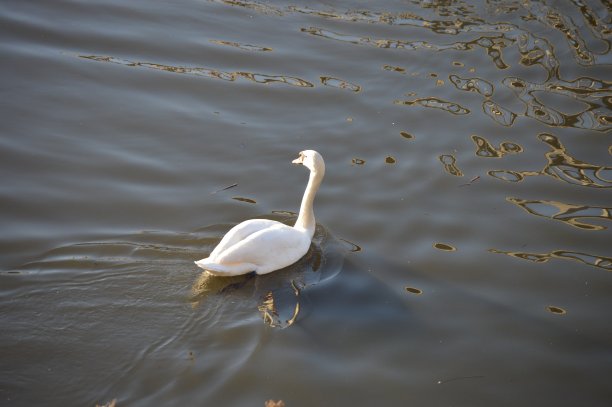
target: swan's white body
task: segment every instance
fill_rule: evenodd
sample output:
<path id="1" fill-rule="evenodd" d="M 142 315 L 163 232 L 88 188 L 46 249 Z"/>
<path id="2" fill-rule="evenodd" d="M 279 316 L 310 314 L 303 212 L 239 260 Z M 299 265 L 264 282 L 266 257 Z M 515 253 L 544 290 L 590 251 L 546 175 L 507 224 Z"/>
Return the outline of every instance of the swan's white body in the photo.
<path id="1" fill-rule="evenodd" d="M 310 169 L 310 177 L 302 201 L 297 221 L 293 227 L 269 219 L 254 219 L 245 221 L 232 228 L 222 239 L 208 257 L 195 262 L 199 267 L 214 275 L 223 276 L 232 276 L 254 272 L 258 274 L 265 274 L 288 266 L 296 262 L 305 255 L 309 248 L 316 226 L 313 209 L 314 198 L 324 175 L 325 169 L 324 162 L 320 154 L 312 150 L 307 150 L 300 153 L 300 157 L 292 161 L 296 164 L 302 164 Z"/>

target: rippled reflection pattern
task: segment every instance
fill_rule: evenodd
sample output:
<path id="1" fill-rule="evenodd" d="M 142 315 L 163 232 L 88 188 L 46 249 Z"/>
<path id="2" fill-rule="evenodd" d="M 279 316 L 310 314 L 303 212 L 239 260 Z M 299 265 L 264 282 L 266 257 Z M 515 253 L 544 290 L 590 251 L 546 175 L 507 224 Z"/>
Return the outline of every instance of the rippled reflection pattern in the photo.
<path id="1" fill-rule="evenodd" d="M 529 213 L 538 216 L 555 220 L 560 221 L 574 227 L 586 230 L 593 230 L 597 231 L 607 229 L 607 226 L 590 223 L 586 223 L 586 220 L 595 221 L 612 221 L 612 208 L 608 207 L 600 207 L 594 206 L 569 204 L 555 201 L 541 200 L 527 200 L 516 198 L 508 198 L 508 201 L 520 207 Z"/>
<path id="2" fill-rule="evenodd" d="M 174 73 L 198 76 L 215 79 L 219 79 L 232 82 L 241 79 L 246 79 L 250 81 L 263 84 L 272 83 L 282 83 L 299 87 L 313 87 L 313 84 L 305 80 L 295 77 L 279 75 L 270 75 L 247 72 L 226 72 L 214 69 L 199 67 L 185 67 L 143 62 L 138 62 L 110 56 L 80 55 L 81 58 L 87 59 L 100 62 L 107 62 L 132 67 L 141 67 L 165 71 Z"/>
<path id="3" fill-rule="evenodd" d="M 456 176 L 461 177 L 464 175 L 462 171 L 456 166 L 456 158 L 452 155 L 440 155 L 439 158 L 440 162 L 444 165 L 444 169 L 448 174 Z"/>
<path id="4" fill-rule="evenodd" d="M 351 83 L 341 79 L 330 77 L 324 76 L 320 78 L 322 84 L 333 87 L 350 90 L 354 92 L 358 92 L 361 90 L 361 86 Z"/>
<path id="5" fill-rule="evenodd" d="M 234 47 L 242 50 L 253 51 L 267 52 L 272 51 L 272 49 L 267 47 L 263 47 L 249 44 L 244 44 L 235 42 L 219 40 L 210 40 L 210 42 L 219 45 Z"/>
<path id="6" fill-rule="evenodd" d="M 507 251 L 495 249 L 489 249 L 491 253 L 503 254 L 514 257 L 538 263 L 543 263 L 554 258 L 568 260 L 574 260 L 585 264 L 603 269 L 608 271 L 612 271 L 612 257 L 599 256 L 590 254 L 572 251 L 557 250 L 547 253 L 536 253 Z"/>
<path id="7" fill-rule="evenodd" d="M 476 155 L 480 157 L 493 158 L 500 158 L 507 154 L 516 154 L 522 152 L 523 150 L 521 146 L 517 144 L 510 142 L 502 142 L 499 148 L 495 148 L 491 143 L 484 138 L 476 135 L 472 135 L 472 139 L 475 144 L 477 148 Z"/>
<path id="8" fill-rule="evenodd" d="M 471 112 L 469 110 L 456 103 L 450 102 L 434 97 L 430 97 L 428 98 L 420 98 L 412 100 L 397 100 L 393 103 L 397 104 L 410 106 L 414 105 L 418 105 L 423 107 L 439 109 L 443 110 L 455 115 L 465 115 Z"/>
<path id="9" fill-rule="evenodd" d="M 490 82 L 480 78 L 462 78 L 456 75 L 450 75 L 449 79 L 457 89 L 464 90 L 462 91 L 476 92 L 486 97 L 492 96 L 494 88 Z"/>
<path id="10" fill-rule="evenodd" d="M 609 0 L 436 0 L 333 2 L 254 0 L 56 2 L 7 0 L 0 9 L 3 88 L 0 184 L 2 359 L 0 398 L 9 405 L 91 405 L 116 399 L 118 405 L 261 405 L 272 397 L 292 407 L 327 405 L 405 405 L 407 394 L 414 405 L 494 405 L 520 394 L 543 405 L 609 405 L 610 325 L 605 312 L 612 308 L 611 207 L 612 163 L 611 5 Z M 308 254 L 293 266 L 265 276 L 213 277 L 192 265 L 213 248 L 232 224 L 275 208 L 296 208 L 299 192 L 289 188 L 305 175 L 286 170 L 288 155 L 305 148 L 320 149 L 329 164 L 329 180 L 320 190 L 317 219 L 348 237 L 337 242 L 320 226 Z M 272 217 L 296 220 L 293 212 L 272 212 Z M 212 225 L 188 232 L 195 224 Z"/>
<path id="11" fill-rule="evenodd" d="M 517 116 L 515 113 L 509 110 L 490 100 L 483 102 L 482 108 L 484 113 L 500 125 L 508 127 L 513 124 Z"/>
<path id="12" fill-rule="evenodd" d="M 545 154 L 547 161 L 546 167 L 539 171 L 527 171 L 493 170 L 489 171 L 489 175 L 504 181 L 517 182 L 522 181 L 525 177 L 532 176 L 547 175 L 556 179 L 570 184 L 595 188 L 608 188 L 612 187 L 612 167 L 589 164 L 573 158 L 567 152 L 565 148 L 556 136 L 546 133 L 540 133 L 537 138 L 551 147 L 551 151 Z"/>
<path id="13" fill-rule="evenodd" d="M 519 99 L 526 107 L 525 115 L 553 127 L 571 127 L 601 131 L 609 131 L 612 127 L 612 118 L 610 114 L 612 93 L 610 89 L 611 84 L 587 78 L 581 78 L 571 82 L 567 82 L 559 80 L 553 81 L 546 84 L 535 84 L 516 77 L 508 77 L 503 80 L 504 85 L 513 90 Z M 568 97 L 579 100 L 589 107 L 576 114 L 567 114 L 547 106 L 535 97 L 536 92 L 541 94 L 546 93 Z"/>

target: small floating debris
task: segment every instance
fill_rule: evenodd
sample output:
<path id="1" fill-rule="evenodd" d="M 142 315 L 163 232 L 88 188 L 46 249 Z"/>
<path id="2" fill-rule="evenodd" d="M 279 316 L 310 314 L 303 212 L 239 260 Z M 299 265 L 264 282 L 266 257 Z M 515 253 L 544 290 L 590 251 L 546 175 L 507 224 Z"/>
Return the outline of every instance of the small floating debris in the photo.
<path id="1" fill-rule="evenodd" d="M 433 247 L 439 250 L 446 251 L 455 251 L 458 250 L 454 247 L 448 244 L 442 243 L 435 243 L 434 242 Z"/>
<path id="2" fill-rule="evenodd" d="M 473 183 L 477 181 L 482 177 L 478 176 L 475 176 L 467 183 L 460 185 L 460 187 L 469 186 L 473 184 Z"/>
<path id="3" fill-rule="evenodd" d="M 394 164 L 396 163 L 396 159 L 395 158 L 391 156 L 387 156 L 385 159 L 385 162 L 388 164 Z"/>
<path id="4" fill-rule="evenodd" d="M 227 186 L 216 190 L 212 192 L 211 193 L 211 194 L 215 194 L 219 192 L 227 190 L 238 186 L 238 183 L 234 183 L 232 184 Z"/>
<path id="5" fill-rule="evenodd" d="M 236 197 L 232 197 L 232 199 L 243 202 L 251 204 L 256 204 L 256 201 L 252 199 L 243 197 L 235 196 Z"/>
<path id="6" fill-rule="evenodd" d="M 413 294 L 417 295 L 421 295 L 423 291 L 417 288 L 407 286 L 406 288 L 405 286 L 405 290 L 410 293 Z"/>
<path id="7" fill-rule="evenodd" d="M 352 161 L 352 165 L 364 165 L 366 161 L 363 159 L 357 158 L 353 158 Z"/>
<path id="8" fill-rule="evenodd" d="M 566 310 L 563 309 L 559 307 L 553 306 L 547 306 L 546 309 L 553 314 L 562 315 L 566 314 Z"/>
<path id="9" fill-rule="evenodd" d="M 453 60 L 452 65 L 459 67 L 464 67 L 464 63 L 458 61 L 454 61 Z"/>
<path id="10" fill-rule="evenodd" d="M 400 134 L 403 137 L 407 139 L 414 139 L 414 136 L 411 134 L 405 131 L 401 131 Z"/>

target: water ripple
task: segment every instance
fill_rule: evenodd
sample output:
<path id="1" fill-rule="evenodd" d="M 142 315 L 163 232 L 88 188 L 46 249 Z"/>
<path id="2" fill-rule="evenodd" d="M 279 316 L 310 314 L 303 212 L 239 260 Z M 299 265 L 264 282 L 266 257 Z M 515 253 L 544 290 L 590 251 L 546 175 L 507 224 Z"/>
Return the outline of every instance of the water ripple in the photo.
<path id="1" fill-rule="evenodd" d="M 274 83 L 282 83 L 298 87 L 313 87 L 313 84 L 305 80 L 295 77 L 280 75 L 270 75 L 247 72 L 226 72 L 214 69 L 202 67 L 187 67 L 144 62 L 138 62 L 110 56 L 82 55 L 78 55 L 81 58 L 102 62 L 112 63 L 132 67 L 142 67 L 170 72 L 223 80 L 232 82 L 238 79 L 246 79 L 250 81 L 263 84 Z"/>
<path id="2" fill-rule="evenodd" d="M 595 55 L 586 45 L 585 41 L 580 33 L 578 26 L 568 17 L 563 15 L 553 8 L 541 3 L 528 2 L 524 5 L 538 21 L 562 33 L 574 55 L 577 62 L 584 65 L 592 65 L 595 61 Z M 610 32 L 609 27 L 606 27 L 589 7 L 580 0 L 571 0 L 573 4 L 579 8 L 584 17 L 600 40 L 604 41 L 607 46 L 606 53 L 610 48 L 610 42 L 606 37 Z"/>
<path id="3" fill-rule="evenodd" d="M 484 79 L 478 78 L 462 78 L 456 75 L 450 75 L 449 79 L 453 84 L 456 88 L 464 91 L 475 92 L 479 93 L 486 97 L 492 96 L 494 88 L 492 84 Z"/>
<path id="4" fill-rule="evenodd" d="M 506 170 L 495 170 L 489 171 L 489 175 L 505 181 L 518 182 L 522 181 L 524 177 L 531 176 L 547 175 L 556 179 L 573 185 L 577 185 L 595 188 L 612 188 L 612 167 L 606 166 L 599 166 L 583 162 L 572 157 L 568 154 L 565 148 L 556 136 L 546 133 L 540 133 L 537 138 L 551 147 L 551 151 L 547 152 L 545 155 L 547 162 L 546 166 L 540 171 L 523 171 L 519 172 Z"/>
<path id="5" fill-rule="evenodd" d="M 571 226 L 585 230 L 594 230 L 596 231 L 608 229 L 606 226 L 590 223 L 586 223 L 584 219 L 603 221 L 612 221 L 612 207 L 602 207 L 598 206 L 569 204 L 556 201 L 544 200 L 528 200 L 509 197 L 508 201 L 520 207 L 530 214 L 562 222 Z"/>
<path id="6" fill-rule="evenodd" d="M 495 148 L 491 143 L 484 138 L 476 135 L 472 135 L 471 137 L 473 141 L 476 145 L 476 155 L 480 157 L 493 158 L 500 158 L 507 154 L 516 154 L 522 152 L 523 148 L 519 145 L 515 143 L 509 142 L 502 142 L 499 148 Z"/>
<path id="7" fill-rule="evenodd" d="M 456 103 L 450 102 L 434 97 L 429 97 L 425 98 L 420 98 L 412 100 L 398 100 L 394 101 L 394 104 L 411 106 L 413 105 L 417 105 L 429 108 L 433 108 L 440 109 L 446 111 L 455 115 L 465 115 L 471 112 L 470 110 Z"/>
<path id="8" fill-rule="evenodd" d="M 353 44 L 370 46 L 379 48 L 409 50 L 420 50 L 443 51 L 447 50 L 466 51 L 472 50 L 478 47 L 485 49 L 487 53 L 491 58 L 495 65 L 500 69 L 505 69 L 509 66 L 503 61 L 501 50 L 512 44 L 514 40 L 506 38 L 502 36 L 484 36 L 471 41 L 460 41 L 447 44 L 436 44 L 425 41 L 409 41 L 393 39 L 373 39 L 369 37 L 362 37 L 349 34 L 344 34 L 310 26 L 309 28 L 302 28 L 300 31 L 316 36 Z"/>
<path id="9" fill-rule="evenodd" d="M 326 76 L 322 76 L 320 79 L 322 84 L 328 86 L 344 89 L 350 90 L 354 92 L 358 92 L 361 90 L 361 86 L 351 83 L 341 79 Z"/>
<path id="10" fill-rule="evenodd" d="M 572 127 L 600 131 L 607 131 L 612 129 L 612 115 L 610 115 L 611 101 L 611 83 L 587 78 L 579 78 L 571 82 L 567 82 L 559 80 L 549 82 L 545 84 L 535 84 L 516 77 L 507 77 L 501 82 L 513 91 L 526 107 L 525 115 L 553 127 Z M 589 107 L 577 114 L 567 114 L 546 106 L 536 98 L 535 92 L 557 94 L 571 97 L 584 103 Z"/>
<path id="11" fill-rule="evenodd" d="M 464 175 L 460 169 L 456 166 L 456 158 L 452 155 L 440 155 L 439 158 L 440 162 L 444 165 L 444 169 L 448 174 L 456 176 L 461 177 Z"/>
<path id="12" fill-rule="evenodd" d="M 210 42 L 218 45 L 229 46 L 240 49 L 250 51 L 268 52 L 273 50 L 271 48 L 258 46 L 247 44 L 243 44 L 235 42 L 219 40 L 210 40 Z"/>
<path id="13" fill-rule="evenodd" d="M 513 257 L 538 263 L 544 263 L 554 258 L 568 260 L 573 260 L 588 265 L 603 269 L 608 271 L 612 271 L 612 258 L 603 256 L 598 256 L 580 252 L 561 250 L 557 250 L 546 253 L 539 253 L 517 252 L 494 249 L 489 249 L 489 252 L 499 254 L 504 254 Z"/>
<path id="14" fill-rule="evenodd" d="M 484 113 L 495 121 L 503 126 L 510 127 L 513 123 L 517 116 L 515 113 L 499 105 L 491 100 L 487 100 L 483 102 L 482 108 Z"/>

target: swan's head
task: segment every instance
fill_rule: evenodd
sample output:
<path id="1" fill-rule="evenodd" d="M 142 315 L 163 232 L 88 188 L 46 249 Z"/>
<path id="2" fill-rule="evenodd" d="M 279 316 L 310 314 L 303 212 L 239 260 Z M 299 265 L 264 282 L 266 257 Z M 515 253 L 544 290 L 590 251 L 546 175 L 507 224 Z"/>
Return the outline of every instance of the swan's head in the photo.
<path id="1" fill-rule="evenodd" d="M 324 173 L 325 169 L 324 161 L 321 155 L 317 151 L 311 150 L 305 150 L 300 152 L 298 158 L 292 161 L 292 163 L 297 164 L 301 164 L 308 168 L 311 171 L 317 173 Z"/>

